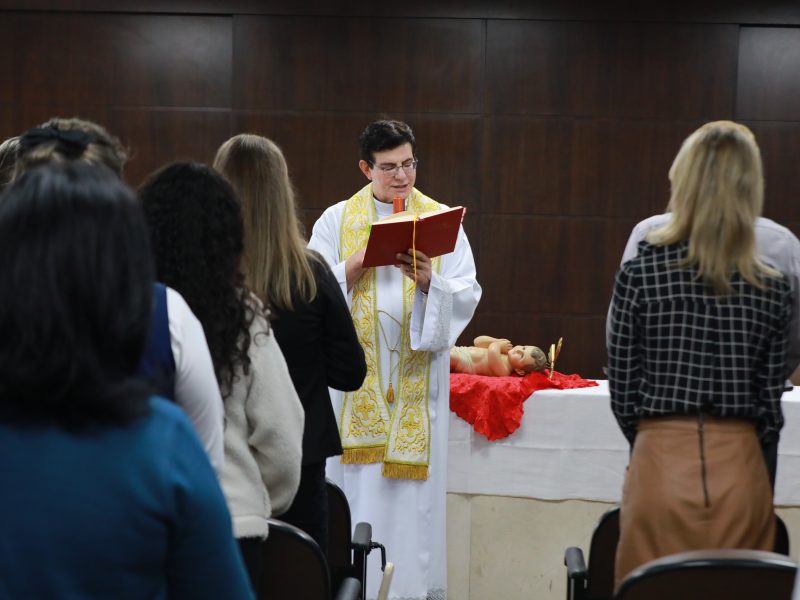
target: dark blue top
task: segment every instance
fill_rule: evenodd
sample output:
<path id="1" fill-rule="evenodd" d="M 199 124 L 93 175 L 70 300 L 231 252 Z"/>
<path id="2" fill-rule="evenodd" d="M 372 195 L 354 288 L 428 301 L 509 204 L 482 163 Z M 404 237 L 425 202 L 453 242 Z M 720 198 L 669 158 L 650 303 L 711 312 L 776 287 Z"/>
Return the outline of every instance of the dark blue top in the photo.
<path id="1" fill-rule="evenodd" d="M 142 600 L 211 599 L 249 599 L 253 597 L 233 534 L 229 512 L 212 467 L 189 421 L 177 406 L 158 398 L 151 399 L 151 413 L 126 426 L 99 427 L 90 432 L 69 433 L 53 426 L 0 426 L 0 599 L 34 598 Z"/>
<path id="2" fill-rule="evenodd" d="M 171 400 L 175 401 L 175 393 L 174 389 L 176 368 L 171 346 L 171 339 L 167 305 L 166 286 L 160 283 L 154 283 L 154 305 L 147 345 L 139 367 L 139 375 L 153 386 L 153 390 L 158 394 Z"/>

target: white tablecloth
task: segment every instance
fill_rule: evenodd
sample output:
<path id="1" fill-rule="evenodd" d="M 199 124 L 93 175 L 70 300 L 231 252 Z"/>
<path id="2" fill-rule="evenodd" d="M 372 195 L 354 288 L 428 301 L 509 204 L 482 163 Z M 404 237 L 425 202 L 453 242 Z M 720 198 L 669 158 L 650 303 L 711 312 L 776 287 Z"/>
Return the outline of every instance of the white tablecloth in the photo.
<path id="1" fill-rule="evenodd" d="M 619 502 L 629 449 L 610 410 L 607 381 L 599 381 L 600 386 L 570 390 L 543 390 L 535 392 L 524 404 L 524 415 L 519 429 L 508 437 L 497 441 L 489 441 L 451 411 L 450 415 L 448 491 L 457 493 L 525 497 L 548 500 L 577 499 Z M 781 437 L 775 500 L 778 505 L 800 506 L 800 390 L 796 388 L 783 396 L 783 408 L 786 421 Z"/>

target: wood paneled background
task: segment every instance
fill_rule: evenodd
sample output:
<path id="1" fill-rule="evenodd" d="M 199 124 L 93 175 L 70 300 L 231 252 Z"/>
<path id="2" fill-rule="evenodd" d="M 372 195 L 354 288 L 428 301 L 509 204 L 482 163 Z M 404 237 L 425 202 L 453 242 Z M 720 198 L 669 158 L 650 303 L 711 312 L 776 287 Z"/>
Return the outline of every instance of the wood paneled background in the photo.
<path id="1" fill-rule="evenodd" d="M 468 206 L 467 228 L 485 295 L 461 343 L 482 332 L 544 347 L 562 335 L 566 339 L 559 370 L 600 378 L 605 361 L 604 320 L 613 279 L 629 230 L 639 219 L 663 210 L 668 198 L 667 170 L 682 140 L 703 121 L 727 118 L 743 121 L 754 130 L 762 148 L 767 180 L 766 215 L 800 231 L 800 7 L 788 2 L 671 4 L 653 8 L 621 3 L 488 0 L 395 3 L 186 0 L 106 3 L 97 1 L 0 0 L 0 36 L 5 42 L 0 58 L 0 137 L 9 137 L 51 116 L 83 116 L 104 124 L 130 147 L 132 155 L 125 177 L 134 186 L 158 166 L 180 158 L 210 162 L 218 145 L 233 133 L 248 131 L 272 137 L 285 151 L 308 230 L 325 207 L 346 197 L 364 183 L 357 169 L 357 135 L 368 121 L 384 115 L 409 121 L 419 139 L 418 187 L 441 202 Z"/>

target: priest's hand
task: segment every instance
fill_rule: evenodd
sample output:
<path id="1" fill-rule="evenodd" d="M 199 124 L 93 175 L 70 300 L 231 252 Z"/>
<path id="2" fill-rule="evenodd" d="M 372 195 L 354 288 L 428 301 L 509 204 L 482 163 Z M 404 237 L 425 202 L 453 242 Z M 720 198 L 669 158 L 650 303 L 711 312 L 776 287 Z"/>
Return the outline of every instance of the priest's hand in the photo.
<path id="1" fill-rule="evenodd" d="M 398 266 L 404 275 L 415 281 L 418 288 L 427 295 L 429 290 L 431 279 L 432 266 L 431 259 L 420 251 L 416 250 L 416 278 L 415 280 L 413 250 L 409 249 L 408 254 L 399 253 L 395 256 L 400 264 Z"/>
<path id="2" fill-rule="evenodd" d="M 347 288 L 348 292 L 351 290 L 356 282 L 367 269 L 362 267 L 362 265 L 365 253 L 365 248 L 352 254 L 345 262 L 345 268 Z"/>

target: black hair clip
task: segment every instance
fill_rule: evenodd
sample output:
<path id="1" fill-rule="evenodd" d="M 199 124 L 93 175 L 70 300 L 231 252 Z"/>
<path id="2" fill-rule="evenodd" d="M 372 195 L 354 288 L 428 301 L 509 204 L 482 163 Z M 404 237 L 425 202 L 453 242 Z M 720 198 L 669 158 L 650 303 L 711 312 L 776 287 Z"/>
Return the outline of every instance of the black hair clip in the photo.
<path id="1" fill-rule="evenodd" d="M 83 131 L 75 129 L 69 130 L 60 130 L 53 127 L 37 128 L 28 129 L 20 138 L 18 154 L 22 155 L 39 145 L 55 141 L 58 149 L 66 158 L 73 159 L 80 157 L 86 149 L 88 145 L 94 141 L 94 136 Z"/>

